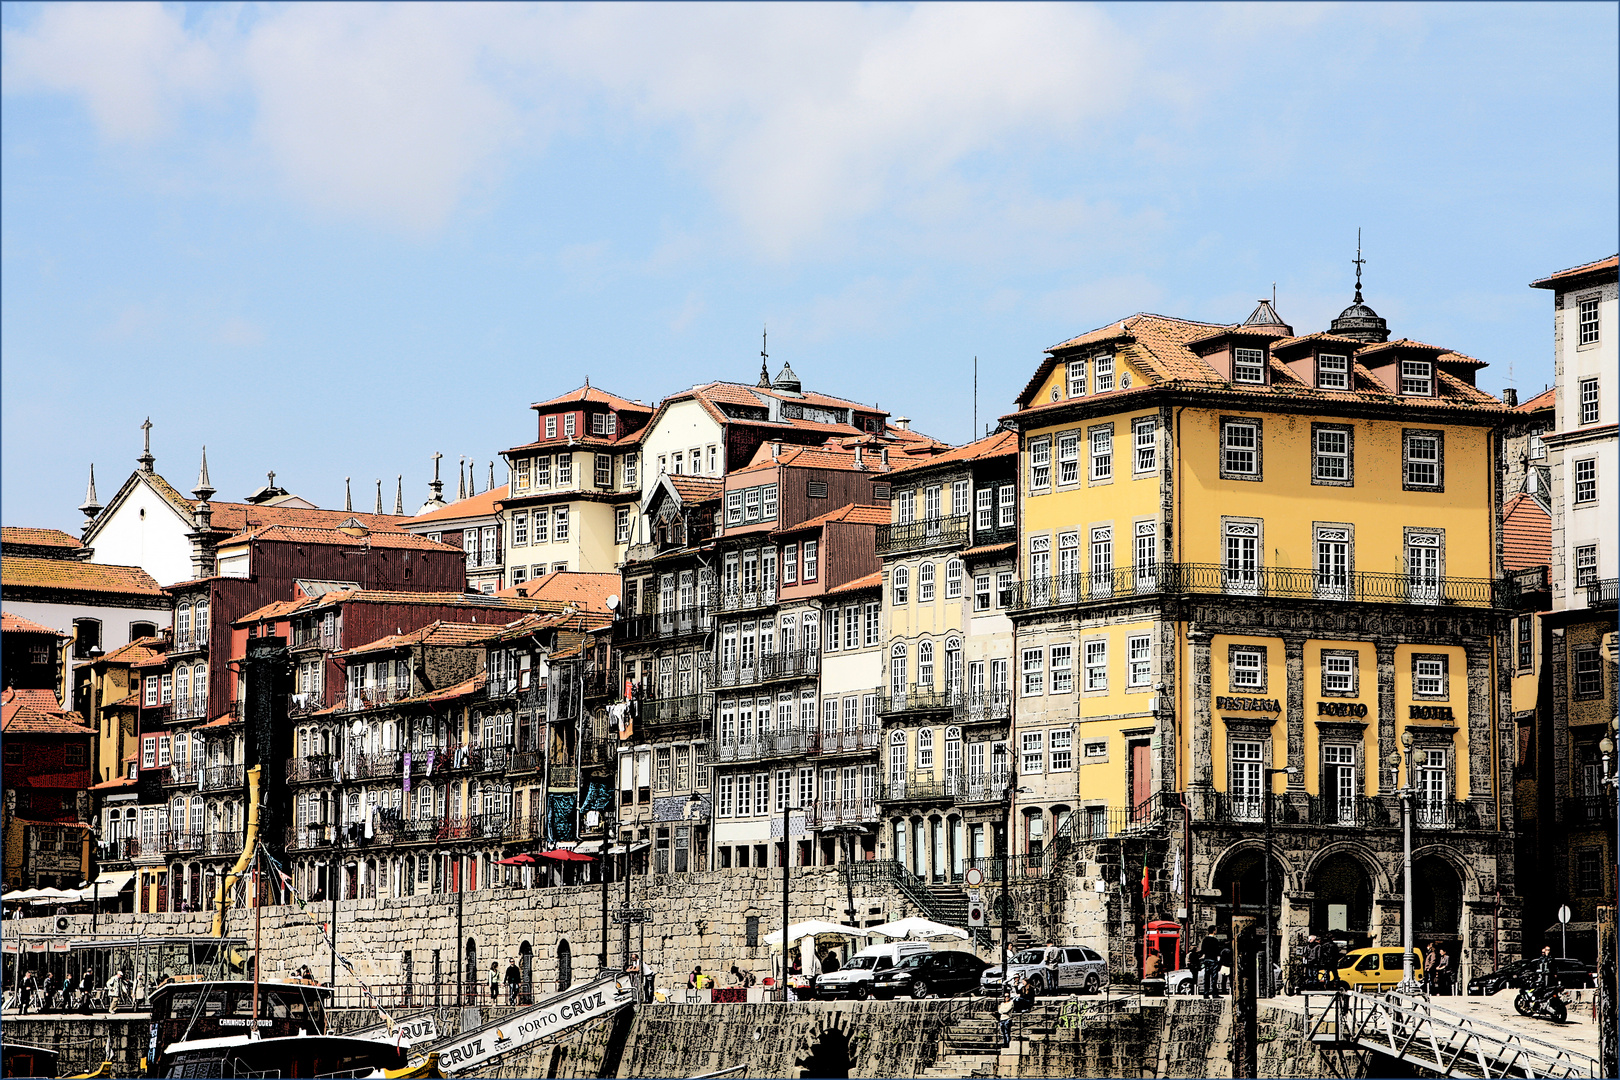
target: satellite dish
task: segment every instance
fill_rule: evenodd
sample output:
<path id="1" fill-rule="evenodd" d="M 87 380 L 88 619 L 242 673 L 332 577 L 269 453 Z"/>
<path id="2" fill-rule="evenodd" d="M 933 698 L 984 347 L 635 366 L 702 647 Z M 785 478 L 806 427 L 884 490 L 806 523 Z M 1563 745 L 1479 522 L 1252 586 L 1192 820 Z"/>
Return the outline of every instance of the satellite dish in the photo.
<path id="1" fill-rule="evenodd" d="M 616 611 L 620 605 L 620 597 L 616 594 L 608 596 L 605 601 L 605 606 L 611 611 Z"/>

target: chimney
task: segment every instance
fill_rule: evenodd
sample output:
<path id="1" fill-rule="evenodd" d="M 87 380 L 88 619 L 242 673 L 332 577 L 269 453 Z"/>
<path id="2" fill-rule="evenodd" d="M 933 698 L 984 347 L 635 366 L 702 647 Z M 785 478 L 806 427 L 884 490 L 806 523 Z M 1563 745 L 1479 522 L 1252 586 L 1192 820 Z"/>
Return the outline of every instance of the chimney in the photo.
<path id="1" fill-rule="evenodd" d="M 1509 407 L 1517 407 L 1519 403 L 1516 388 L 1505 388 L 1502 393 L 1502 399 L 1505 405 Z"/>
<path id="2" fill-rule="evenodd" d="M 771 455 L 773 460 L 779 459 L 782 443 L 778 440 L 771 443 Z"/>
<path id="3" fill-rule="evenodd" d="M 893 419 L 892 424 L 896 429 L 909 431 L 909 418 L 902 416 Z"/>
<path id="4" fill-rule="evenodd" d="M 858 445 L 854 447 L 854 468 L 862 471 L 865 467 L 863 459 L 863 454 L 862 447 Z"/>
<path id="5" fill-rule="evenodd" d="M 888 447 L 880 447 L 880 458 L 881 464 L 885 467 L 887 467 L 889 463 L 888 458 Z"/>

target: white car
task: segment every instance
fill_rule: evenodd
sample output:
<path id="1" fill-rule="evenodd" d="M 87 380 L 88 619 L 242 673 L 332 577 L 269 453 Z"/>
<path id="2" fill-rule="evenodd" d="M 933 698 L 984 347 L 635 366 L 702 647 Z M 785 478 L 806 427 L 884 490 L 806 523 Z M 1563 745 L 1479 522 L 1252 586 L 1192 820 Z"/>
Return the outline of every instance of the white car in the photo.
<path id="1" fill-rule="evenodd" d="M 1009 964 L 1013 977 L 1024 976 L 1037 994 L 1073 991 L 1096 993 L 1109 982 L 1107 963 L 1100 954 L 1086 946 L 1057 947 L 1057 963 L 1045 963 L 1045 948 L 1025 949 L 1009 957 Z M 999 964 L 985 969 L 981 977 L 980 993 L 999 995 L 1003 989 L 1002 970 Z"/>
<path id="2" fill-rule="evenodd" d="M 863 1000 L 871 996 L 873 979 L 876 973 L 893 967 L 901 959 L 907 956 L 932 952 L 932 946 L 923 942 L 892 942 L 881 945 L 867 947 L 856 954 L 840 969 L 818 975 L 814 983 L 816 999 L 847 997 Z"/>

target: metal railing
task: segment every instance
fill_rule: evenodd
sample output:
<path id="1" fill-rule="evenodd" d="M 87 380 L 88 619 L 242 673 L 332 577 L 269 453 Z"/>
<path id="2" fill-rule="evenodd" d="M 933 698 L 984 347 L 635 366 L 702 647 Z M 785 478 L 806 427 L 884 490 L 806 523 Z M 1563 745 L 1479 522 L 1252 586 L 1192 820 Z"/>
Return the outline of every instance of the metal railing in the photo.
<path id="1" fill-rule="evenodd" d="M 964 805 L 973 804 L 1000 803 L 1006 799 L 1009 778 L 1003 774 L 971 774 L 967 776 L 965 787 L 956 795 L 957 802 Z"/>
<path id="2" fill-rule="evenodd" d="M 1566 824 L 1579 826 L 1584 825 L 1603 825 L 1612 823 L 1616 816 L 1616 803 L 1613 796 L 1595 795 L 1583 795 L 1565 799 L 1564 816 Z"/>
<path id="3" fill-rule="evenodd" d="M 709 609 L 694 606 L 649 614 L 634 615 L 621 621 L 618 627 L 618 639 L 622 642 L 633 642 L 677 637 L 688 634 L 709 632 L 713 625 L 713 613 Z"/>
<path id="4" fill-rule="evenodd" d="M 98 858 L 103 862 L 133 859 L 141 855 L 141 843 L 139 837 L 120 837 L 98 842 Z"/>
<path id="5" fill-rule="evenodd" d="M 721 588 L 718 594 L 718 608 L 722 611 L 740 611 L 773 605 L 777 602 L 775 585 L 752 588 Z"/>
<path id="6" fill-rule="evenodd" d="M 839 799 L 817 801 L 813 807 L 813 812 L 810 817 L 810 824 L 816 827 L 849 823 L 869 823 L 878 819 L 878 804 L 876 799 L 858 798 L 847 801 Z M 858 863 L 863 866 L 869 863 Z"/>
<path id="7" fill-rule="evenodd" d="M 960 711 L 962 721 L 967 723 L 1007 720 L 1011 718 L 1012 696 L 1010 690 L 975 692 L 970 691 L 965 696 L 965 705 Z"/>
<path id="8" fill-rule="evenodd" d="M 511 754 L 508 769 L 509 774 L 525 774 L 538 771 L 542 760 L 542 755 L 537 751 L 522 751 Z"/>
<path id="9" fill-rule="evenodd" d="M 926 518 L 902 524 L 879 524 L 876 531 L 876 549 L 879 554 L 895 553 L 932 547 L 965 544 L 968 537 L 969 518 L 966 514 L 949 517 Z"/>
<path id="10" fill-rule="evenodd" d="M 191 694 L 184 698 L 174 700 L 171 719 L 175 720 L 194 719 L 206 717 L 208 711 L 206 694 L 200 695 Z"/>
<path id="11" fill-rule="evenodd" d="M 1071 573 L 1013 583 L 1010 607 L 1015 610 L 1033 610 L 1152 594 L 1206 594 L 1387 603 L 1491 607 L 1499 604 L 1505 591 L 1493 578 L 1433 577 L 1369 572 L 1331 573 L 1311 569 L 1268 567 L 1230 568 L 1221 564 L 1165 563 L 1142 567 L 1126 566 L 1102 573 Z"/>
<path id="12" fill-rule="evenodd" d="M 756 738 L 746 741 L 738 740 L 722 741 L 715 744 L 718 761 L 744 761 L 776 756 L 787 756 L 813 752 L 818 740 L 816 732 L 790 731 L 783 733 L 762 733 Z"/>
<path id="13" fill-rule="evenodd" d="M 1007 872 L 1013 882 L 1023 878 L 1037 878 L 1049 875 L 1048 857 L 1045 853 L 1008 856 L 1006 860 Z M 1003 857 L 999 854 L 969 858 L 964 861 L 965 867 L 979 869 L 989 881 L 1001 881 L 1003 872 Z"/>
<path id="14" fill-rule="evenodd" d="M 708 694 L 695 694 L 686 696 L 661 699 L 645 700 L 639 703 L 640 718 L 643 723 L 674 723 L 710 719 L 713 714 L 713 696 Z"/>
<path id="15" fill-rule="evenodd" d="M 239 765 L 220 765 L 207 767 L 203 772 L 202 787 L 203 791 L 225 790 L 242 787 L 245 767 Z"/>
<path id="16" fill-rule="evenodd" d="M 995 526 L 984 528 L 974 527 L 972 539 L 973 546 L 987 546 L 1015 542 L 1017 538 L 1017 527 L 1010 526 Z"/>
<path id="17" fill-rule="evenodd" d="M 350 689 L 346 695 L 344 707 L 346 711 L 358 711 L 401 700 L 412 696 L 412 690 L 409 679 L 402 683 L 391 680 L 381 685 L 367 687 L 363 689 Z"/>
<path id="18" fill-rule="evenodd" d="M 165 854 L 202 851 L 204 845 L 204 834 L 200 832 L 182 831 L 168 831 L 163 833 L 160 843 L 160 849 Z"/>
<path id="19" fill-rule="evenodd" d="M 886 802 L 953 800 L 968 789 L 968 779 L 965 771 L 937 775 L 931 772 L 914 772 L 902 775 L 888 774 L 882 779 L 882 800 Z"/>
<path id="20" fill-rule="evenodd" d="M 1591 582 L 1586 585 L 1586 600 L 1588 608 L 1612 608 L 1620 604 L 1620 579 L 1611 578 Z"/>
<path id="21" fill-rule="evenodd" d="M 881 729 L 874 727 L 864 727 L 852 730 L 843 730 L 835 734 L 821 733 L 810 744 L 810 752 L 817 754 L 831 754 L 879 750 L 883 741 Z"/>
<path id="22" fill-rule="evenodd" d="M 199 767 L 197 762 L 172 763 L 167 774 L 162 781 L 165 786 L 193 786 L 197 783 Z"/>
<path id="23" fill-rule="evenodd" d="M 891 689 L 879 693 L 877 706 L 880 714 L 888 715 L 909 712 L 960 710 L 965 706 L 966 694 L 960 688 L 939 690 L 928 684 L 920 686 L 914 684 L 903 691 L 896 692 Z"/>
<path id="24" fill-rule="evenodd" d="M 239 854 L 242 848 L 242 837 L 237 831 L 211 830 L 205 836 L 205 854 L 213 856 L 223 856 Z"/>
<path id="25" fill-rule="evenodd" d="M 1199 815 L 1201 820 L 1217 823 L 1259 824 L 1265 822 L 1267 798 L 1271 804 L 1271 820 L 1274 827 L 1304 825 L 1355 828 L 1401 828 L 1402 810 L 1399 796 L 1350 796 L 1342 798 L 1291 793 L 1265 795 L 1216 791 L 1207 802 L 1207 812 Z M 1473 829 L 1481 826 L 1478 810 L 1472 803 L 1447 800 L 1413 799 L 1413 827 L 1423 829 Z"/>

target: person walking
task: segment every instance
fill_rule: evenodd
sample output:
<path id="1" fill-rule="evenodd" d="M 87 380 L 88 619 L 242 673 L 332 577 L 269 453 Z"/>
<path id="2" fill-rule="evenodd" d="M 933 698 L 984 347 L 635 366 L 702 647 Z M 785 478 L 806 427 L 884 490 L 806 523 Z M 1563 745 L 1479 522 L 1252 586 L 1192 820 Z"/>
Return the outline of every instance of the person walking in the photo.
<path id="1" fill-rule="evenodd" d="M 1436 990 L 1435 978 L 1437 966 L 1436 944 L 1430 941 L 1422 956 L 1424 969 L 1421 981 L 1422 990 L 1426 994 L 1434 994 Z"/>
<path id="2" fill-rule="evenodd" d="M 1221 941 L 1211 933 L 1203 939 L 1200 946 L 1201 954 L 1202 983 L 1201 996 L 1205 998 L 1215 998 L 1219 991 L 1220 951 Z"/>
<path id="3" fill-rule="evenodd" d="M 505 972 L 505 981 L 508 993 L 508 1005 L 517 1005 L 519 989 L 521 982 L 521 972 L 514 958 L 509 958 L 509 964 Z"/>
<path id="4" fill-rule="evenodd" d="M 1157 948 L 1150 948 L 1144 960 L 1143 969 L 1143 980 L 1159 978 L 1163 965 L 1162 956 Z"/>
<path id="5" fill-rule="evenodd" d="M 998 1027 L 1002 1049 L 1011 1048 L 1011 1038 L 1012 1016 L 1015 1006 L 1011 991 L 1006 991 L 998 1008 Z"/>
<path id="6" fill-rule="evenodd" d="M 495 1005 L 499 1003 L 499 988 L 501 984 L 501 980 L 497 961 L 491 961 L 488 980 L 490 1004 Z"/>
<path id="7" fill-rule="evenodd" d="M 25 975 L 22 981 L 19 994 L 19 1013 L 26 1016 L 30 1005 L 34 1003 L 38 990 L 34 972 L 30 970 Z"/>
<path id="8" fill-rule="evenodd" d="M 1433 983 L 1433 993 L 1442 996 L 1449 996 L 1452 991 L 1451 987 L 1453 971 L 1447 949 L 1441 948 L 1434 962 Z"/>

